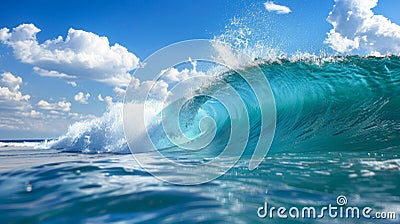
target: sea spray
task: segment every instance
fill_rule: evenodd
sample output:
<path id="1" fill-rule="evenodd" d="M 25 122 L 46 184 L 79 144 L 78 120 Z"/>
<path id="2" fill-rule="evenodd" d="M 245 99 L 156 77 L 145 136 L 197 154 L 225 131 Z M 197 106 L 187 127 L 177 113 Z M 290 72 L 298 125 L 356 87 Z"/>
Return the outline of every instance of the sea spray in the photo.
<path id="1" fill-rule="evenodd" d="M 64 135 L 60 136 L 57 140 L 51 141 L 42 145 L 43 147 L 61 149 L 64 151 L 72 151 L 88 153 L 128 153 L 129 151 L 125 140 L 123 131 L 122 112 L 123 103 L 113 103 L 102 116 L 74 123 L 68 128 L 68 132 Z"/>

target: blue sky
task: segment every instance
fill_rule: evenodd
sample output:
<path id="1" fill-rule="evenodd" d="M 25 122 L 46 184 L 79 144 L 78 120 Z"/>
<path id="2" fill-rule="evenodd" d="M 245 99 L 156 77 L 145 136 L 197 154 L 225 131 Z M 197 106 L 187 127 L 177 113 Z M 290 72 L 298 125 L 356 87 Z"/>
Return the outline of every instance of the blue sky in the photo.
<path id="1" fill-rule="evenodd" d="M 341 24 L 335 29 L 327 19 L 335 4 L 335 0 L 277 0 L 272 3 L 289 8 L 290 13 L 267 9 L 264 1 L 225 0 L 211 1 L 108 1 L 99 1 L 9 1 L 0 3 L 0 29 L 4 28 L 0 46 L 0 89 L 0 139 L 55 137 L 66 132 L 68 125 L 74 122 L 99 116 L 106 111 L 107 105 L 122 99 L 123 84 L 107 79 L 117 77 L 121 79 L 133 73 L 138 63 L 129 63 L 135 59 L 141 61 L 160 48 L 179 41 L 197 38 L 211 38 L 245 26 L 254 32 L 248 37 L 252 41 L 258 41 L 289 54 L 297 51 L 315 53 L 322 51 L 330 53 L 384 53 L 388 51 L 398 53 L 399 40 L 394 38 L 400 30 L 396 24 L 400 24 L 400 2 L 396 0 L 380 0 L 377 6 L 371 8 L 374 14 L 382 15 L 392 22 L 383 21 L 387 28 L 384 32 L 389 32 L 392 38 L 384 41 L 380 39 L 382 35 L 373 23 L 381 17 L 370 16 L 367 18 L 357 17 L 358 8 L 365 13 L 371 10 L 360 5 L 349 5 L 350 0 L 339 0 L 331 20 Z M 68 44 L 53 43 L 37 49 L 31 46 L 27 57 L 25 47 L 18 45 L 18 35 L 13 39 L 8 37 L 20 24 L 33 24 L 20 29 L 36 33 L 37 46 L 47 41 L 53 41 L 60 36 L 64 42 L 71 27 L 76 39 L 74 47 L 76 56 L 55 56 L 56 48 L 64 49 L 58 54 L 67 54 Z M 79 61 L 80 44 L 93 39 L 100 41 L 101 37 L 107 37 L 110 46 L 93 54 L 105 52 L 101 59 L 106 61 L 104 66 L 94 55 L 89 66 L 87 61 Z M 125 53 L 117 53 L 129 58 L 111 59 L 106 55 L 112 55 L 116 42 Z M 350 11 L 354 12 L 355 17 L 346 20 L 338 15 Z M 360 35 L 360 18 L 370 29 Z M 241 21 L 240 27 L 230 24 L 235 18 Z M 119 69 L 114 73 L 108 68 L 114 66 Z M 61 77 L 60 73 L 70 76 L 75 78 Z M 59 72 L 55 78 L 51 71 Z M 51 56 L 46 55 L 46 50 L 50 50 Z M 91 49 L 86 49 L 84 53 L 89 54 Z M 366 0 L 372 4 L 375 0 Z M 35 32 L 35 27 L 42 31 Z M 382 42 L 389 44 L 378 44 Z"/>

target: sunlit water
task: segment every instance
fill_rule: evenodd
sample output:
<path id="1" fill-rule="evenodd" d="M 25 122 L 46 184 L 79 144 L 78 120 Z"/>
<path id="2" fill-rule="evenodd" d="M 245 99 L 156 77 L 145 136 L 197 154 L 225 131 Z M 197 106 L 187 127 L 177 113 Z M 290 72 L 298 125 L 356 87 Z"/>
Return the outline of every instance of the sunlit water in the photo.
<path id="1" fill-rule="evenodd" d="M 72 153 L 58 153 L 53 150 L 14 149 L 0 152 L 1 161 L 7 160 L 8 164 L 1 164 L 0 183 L 0 219 L 2 223 L 13 222 L 33 223 L 38 222 L 46 223 L 63 222 L 113 222 L 122 221 L 130 223 L 138 223 L 146 221 L 150 223 L 189 223 L 215 222 L 225 223 L 229 221 L 236 223 L 267 222 L 276 222 L 283 221 L 276 218 L 259 219 L 256 210 L 266 202 L 274 206 L 296 207 L 336 205 L 336 196 L 347 195 L 349 206 L 368 206 L 377 211 L 399 211 L 400 201 L 399 193 L 400 189 L 400 159 L 396 153 L 363 152 L 337 153 L 314 152 L 310 153 L 282 153 L 269 156 L 258 169 L 251 172 L 247 169 L 248 159 L 243 159 L 223 177 L 203 185 L 187 186 L 172 185 L 158 180 L 137 166 L 131 155 L 87 155 Z M 339 222 L 341 221 L 326 217 L 318 222 Z M 290 221 L 309 223 L 307 219 L 289 219 Z M 170 171 L 163 175 L 171 175 Z"/>

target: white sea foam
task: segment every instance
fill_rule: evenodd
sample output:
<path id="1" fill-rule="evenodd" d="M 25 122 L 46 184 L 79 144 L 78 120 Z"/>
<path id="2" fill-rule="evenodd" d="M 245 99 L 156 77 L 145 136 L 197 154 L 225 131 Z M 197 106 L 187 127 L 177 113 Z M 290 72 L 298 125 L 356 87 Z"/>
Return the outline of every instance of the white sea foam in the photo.
<path id="1" fill-rule="evenodd" d="M 115 103 L 110 105 L 107 111 L 100 117 L 74 123 L 69 128 L 67 133 L 55 140 L 42 144 L 42 147 L 49 148 L 57 148 L 70 151 L 80 151 L 90 153 L 108 152 L 121 153 L 125 153 L 129 152 L 125 140 L 123 130 L 122 113 L 123 103 Z"/>
<path id="2" fill-rule="evenodd" d="M 27 141 L 25 142 L 0 142 L 0 148 L 9 147 L 28 148 L 35 148 L 42 144 L 42 142 L 31 142 Z"/>

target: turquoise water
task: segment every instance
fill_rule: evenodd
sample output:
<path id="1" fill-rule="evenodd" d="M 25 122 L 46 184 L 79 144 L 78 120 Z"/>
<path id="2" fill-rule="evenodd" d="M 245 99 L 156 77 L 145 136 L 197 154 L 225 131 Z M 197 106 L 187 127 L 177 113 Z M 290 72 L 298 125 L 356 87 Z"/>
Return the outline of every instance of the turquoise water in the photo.
<path id="1" fill-rule="evenodd" d="M 61 155 L 49 154 L 45 156 L 38 155 L 45 152 L 31 153 L 30 157 L 41 157 L 36 161 L 44 164 L 10 171 L 3 171 L 0 176 L 1 201 L 0 206 L 1 222 L 30 223 L 82 222 L 97 223 L 105 222 L 152 223 L 224 223 L 229 220 L 234 223 L 273 222 L 279 223 L 280 219 L 259 219 L 256 210 L 266 201 L 273 206 L 322 206 L 336 203 L 337 195 L 346 195 L 351 206 L 369 206 L 376 211 L 398 211 L 400 201 L 399 194 L 400 190 L 399 183 L 400 160 L 395 153 L 350 153 L 282 153 L 271 155 L 253 173 L 247 170 L 246 158 L 221 178 L 199 186 L 178 186 L 161 182 L 139 168 L 130 155 L 110 155 L 106 156 L 92 155 L 79 156 L 71 154 Z M 322 222 L 341 222 L 327 218 L 316 220 Z M 291 219 L 292 222 L 313 222 L 306 219 Z M 70 161 L 67 162 L 50 162 L 57 159 Z M 19 150 L 12 150 L 8 152 L 15 154 Z M 368 222 L 374 220 L 355 220 Z M 1 153 L 2 161 L 5 156 Z M 169 175 L 167 171 L 164 175 Z"/>
<path id="2" fill-rule="evenodd" d="M 267 201 L 269 205 L 291 207 L 336 205 L 336 200 L 339 195 L 347 196 L 349 206 L 371 207 L 375 211 L 395 212 L 398 218 L 392 222 L 399 222 L 400 202 L 400 95 L 400 58 L 395 56 L 383 58 L 369 58 L 351 56 L 311 60 L 266 62 L 260 65 L 269 81 L 276 101 L 277 115 L 277 125 L 274 141 L 267 157 L 255 171 L 248 171 L 248 163 L 260 130 L 260 112 L 246 83 L 233 72 L 224 74 L 222 78 L 236 88 L 249 110 L 251 128 L 250 139 L 245 154 L 237 164 L 223 176 L 204 185 L 186 186 L 173 185 L 158 180 L 138 166 L 124 144 L 107 141 L 122 138 L 120 131 L 111 131 L 101 125 L 119 127 L 117 119 L 109 119 L 100 125 L 86 128 L 80 134 L 70 135 L 52 145 L 52 149 L 35 149 L 31 146 L 19 147 L 11 145 L 0 147 L 1 166 L 0 181 L 0 221 L 26 223 L 82 222 L 97 223 L 101 222 L 154 223 L 226 223 L 283 222 L 278 217 L 261 219 L 257 216 L 257 209 Z M 228 138 L 224 133 L 229 129 L 229 117 L 209 98 L 200 97 L 184 109 L 183 119 L 187 133 L 192 131 L 190 121 L 195 119 L 199 111 L 207 112 L 218 121 L 217 139 L 209 146 L 209 151 L 217 154 Z M 166 154 L 189 163 L 197 163 L 202 154 L 190 154 L 171 147 Z M 151 158 L 155 167 L 163 167 L 158 173 L 159 177 L 186 174 L 177 172 L 176 167 L 167 167 L 157 163 L 157 158 Z M 322 219 L 288 219 L 292 222 L 340 222 L 344 220 L 326 217 Z M 345 222 L 373 222 L 377 219 L 350 219 Z M 219 87 L 216 83 L 203 91 L 217 91 Z M 379 220 L 385 223 L 389 220 Z"/>

